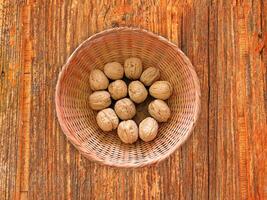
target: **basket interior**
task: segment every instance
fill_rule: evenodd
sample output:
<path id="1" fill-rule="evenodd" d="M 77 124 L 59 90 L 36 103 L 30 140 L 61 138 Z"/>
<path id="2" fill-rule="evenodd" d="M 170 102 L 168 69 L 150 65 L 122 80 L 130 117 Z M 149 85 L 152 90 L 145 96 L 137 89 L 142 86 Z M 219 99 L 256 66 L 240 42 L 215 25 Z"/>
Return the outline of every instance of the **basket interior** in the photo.
<path id="1" fill-rule="evenodd" d="M 166 157 L 178 147 L 188 136 L 196 120 L 198 109 L 198 89 L 196 85 L 195 75 L 190 63 L 184 55 L 170 43 L 152 34 L 143 31 L 127 30 L 117 30 L 99 34 L 85 41 L 73 54 L 69 59 L 62 72 L 58 83 L 57 92 L 58 101 L 57 106 L 57 111 L 61 126 L 71 142 L 85 155 L 90 159 L 111 165 L 120 166 L 140 166 L 155 162 Z M 104 64 L 108 62 L 115 61 L 123 63 L 125 59 L 132 56 L 138 57 L 142 60 L 144 68 L 152 66 L 160 68 L 161 74 L 161 80 L 167 80 L 173 85 L 174 91 L 172 96 L 167 102 L 172 112 L 170 120 L 166 123 L 161 123 L 158 135 L 153 141 L 146 143 L 140 140 L 131 145 L 122 143 L 117 135 L 115 131 L 111 133 L 105 133 L 96 125 L 96 116 L 97 112 L 90 109 L 89 102 L 89 96 L 91 92 L 89 85 L 89 75 L 91 70 L 96 68 L 103 69 Z"/>

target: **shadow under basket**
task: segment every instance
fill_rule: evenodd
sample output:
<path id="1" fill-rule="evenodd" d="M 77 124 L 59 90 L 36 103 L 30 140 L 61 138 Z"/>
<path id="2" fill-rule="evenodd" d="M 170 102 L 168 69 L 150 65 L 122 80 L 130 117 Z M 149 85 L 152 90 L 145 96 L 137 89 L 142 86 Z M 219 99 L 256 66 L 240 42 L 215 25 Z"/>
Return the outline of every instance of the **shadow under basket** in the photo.
<path id="1" fill-rule="evenodd" d="M 124 27 L 111 29 L 96 34 L 84 41 L 73 53 L 67 61 L 60 72 L 56 88 L 56 108 L 58 119 L 64 133 L 72 144 L 86 157 L 90 160 L 103 164 L 119 167 L 139 167 L 148 165 L 159 162 L 166 158 L 185 142 L 190 135 L 197 120 L 200 110 L 200 88 L 198 78 L 190 61 L 179 48 L 164 38 L 144 30 Z M 167 102 L 172 112 L 171 118 L 165 123 L 161 123 L 157 137 L 152 141 L 147 143 L 140 140 L 131 145 L 122 143 L 116 133 L 116 131 L 109 133 L 105 133 L 97 126 L 96 119 L 97 112 L 90 109 L 89 102 L 89 96 L 92 92 L 89 85 L 89 75 L 92 69 L 98 68 L 102 69 L 107 62 L 117 61 L 123 64 L 125 59 L 131 57 L 137 57 L 141 59 L 143 63 L 143 67 L 147 68 L 151 66 L 159 68 L 161 73 L 161 80 L 166 80 L 170 82 L 174 89 L 173 94 Z"/>

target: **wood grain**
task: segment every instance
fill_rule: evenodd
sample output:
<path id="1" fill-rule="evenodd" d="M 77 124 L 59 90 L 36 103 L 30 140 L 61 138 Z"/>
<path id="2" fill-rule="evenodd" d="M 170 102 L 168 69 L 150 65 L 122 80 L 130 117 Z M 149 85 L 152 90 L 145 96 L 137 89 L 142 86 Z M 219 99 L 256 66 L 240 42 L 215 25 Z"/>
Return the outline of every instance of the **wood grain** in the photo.
<path id="1" fill-rule="evenodd" d="M 267 199 L 267 151 L 267 73 L 267 2 L 263 0 L 233 1 L 228 0 L 178 1 L 141 0 L 115 1 L 77 0 L 61 1 L 57 0 L 43 1 L 14 1 L 0 0 L 0 199 L 212 199 Z M 126 25 L 143 28 L 165 37 L 182 49 L 191 60 L 200 79 L 202 94 L 201 115 L 196 128 L 189 140 L 167 160 L 156 166 L 127 170 L 98 165 L 89 161 L 79 154 L 62 133 L 56 117 L 54 99 L 55 88 L 59 71 L 72 51 L 84 40 L 95 33 L 113 27 Z"/>

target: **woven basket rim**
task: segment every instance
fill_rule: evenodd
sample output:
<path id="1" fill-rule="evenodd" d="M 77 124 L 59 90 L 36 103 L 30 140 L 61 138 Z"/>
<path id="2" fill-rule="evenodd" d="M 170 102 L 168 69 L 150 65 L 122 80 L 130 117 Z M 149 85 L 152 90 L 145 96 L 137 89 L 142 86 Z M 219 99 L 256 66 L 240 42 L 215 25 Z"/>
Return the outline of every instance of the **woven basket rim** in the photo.
<path id="1" fill-rule="evenodd" d="M 80 153 L 90 160 L 104 165 L 108 165 L 114 167 L 133 168 L 142 167 L 159 163 L 167 158 L 173 153 L 181 146 L 182 146 L 192 133 L 200 114 L 201 104 L 201 93 L 199 80 L 195 70 L 191 62 L 187 56 L 174 44 L 162 36 L 156 34 L 144 29 L 131 27 L 118 27 L 114 28 L 110 28 L 95 34 L 91 36 L 82 42 L 73 52 L 68 58 L 66 62 L 59 73 L 56 88 L 55 96 L 56 112 L 58 120 L 63 132 L 67 137 L 67 138 L 76 148 Z M 119 163 L 109 162 L 105 160 L 100 159 L 97 155 L 93 154 L 89 154 L 88 152 L 83 152 L 79 143 L 75 137 L 68 129 L 64 122 L 63 116 L 60 110 L 60 101 L 61 93 L 60 95 L 61 87 L 61 81 L 65 74 L 69 66 L 72 59 L 86 43 L 90 42 L 94 42 L 94 40 L 108 33 L 116 32 L 118 31 L 128 31 L 141 32 L 159 40 L 175 50 L 183 59 L 186 64 L 186 67 L 190 70 L 190 74 L 194 84 L 195 90 L 195 103 L 196 105 L 194 113 L 194 118 L 190 126 L 187 134 L 174 146 L 166 153 L 160 156 L 146 162 L 138 163 Z"/>

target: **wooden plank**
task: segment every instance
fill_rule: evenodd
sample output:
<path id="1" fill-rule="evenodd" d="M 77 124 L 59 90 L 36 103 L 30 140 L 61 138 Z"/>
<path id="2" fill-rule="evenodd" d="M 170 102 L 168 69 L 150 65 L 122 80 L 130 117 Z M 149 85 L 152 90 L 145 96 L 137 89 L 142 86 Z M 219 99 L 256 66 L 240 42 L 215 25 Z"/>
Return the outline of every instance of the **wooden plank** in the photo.
<path id="1" fill-rule="evenodd" d="M 260 172 L 260 168 L 264 168 L 265 163 L 262 159 L 258 160 L 255 156 L 255 145 L 263 151 L 264 143 L 264 139 L 261 133 L 267 130 L 266 125 L 266 112 L 263 112 L 264 108 L 264 97 L 263 93 L 264 89 L 264 79 L 262 75 L 264 74 L 264 66 L 261 62 L 261 57 L 260 52 L 257 51 L 258 42 L 261 42 L 258 37 L 258 33 L 261 32 L 261 7 L 262 5 L 260 1 L 255 1 L 257 2 L 245 3 L 241 5 L 238 14 L 239 17 L 238 24 L 240 28 L 239 37 L 239 53 L 238 62 L 240 66 L 236 77 L 237 83 L 236 85 L 239 90 L 237 98 L 238 103 L 237 110 L 237 128 L 239 139 L 239 176 L 241 195 L 242 199 L 249 198 L 263 198 L 264 189 L 259 185 L 262 185 L 264 175 L 255 178 L 255 171 Z"/>
<path id="2" fill-rule="evenodd" d="M 217 107 L 218 103 L 218 89 L 217 91 L 218 83 L 217 73 L 218 41 L 217 39 L 218 35 L 218 6 L 217 1 L 211 1 L 209 8 L 209 45 L 208 49 L 209 61 L 209 96 L 208 100 L 209 106 L 209 114 L 208 112 L 209 119 L 208 123 L 209 127 L 208 144 L 208 152 L 209 162 L 208 167 L 209 167 L 208 171 L 209 179 L 208 177 L 209 193 L 209 199 L 218 199 L 218 193 L 216 189 L 217 181 L 217 169 L 216 171 L 217 163 L 217 121 L 218 111 Z"/>
<path id="3" fill-rule="evenodd" d="M 192 49 L 193 53 L 190 58 L 197 72 L 198 76 L 200 80 L 201 92 L 201 112 L 198 125 L 195 129 L 193 136 L 193 192 L 192 199 L 208 199 L 209 192 L 208 191 L 208 145 L 209 129 L 208 125 L 209 101 L 209 56 L 209 43 L 206 41 L 209 41 L 209 13 L 208 2 L 204 1 L 199 2 L 197 1 L 193 4 L 195 5 L 193 15 L 193 23 L 192 28 L 193 32 L 192 45 Z"/>
<path id="4" fill-rule="evenodd" d="M 263 72 L 260 66 L 259 60 L 260 56 L 255 54 L 254 50 L 258 43 L 253 39 L 259 30 L 260 9 L 261 5 L 260 1 L 254 1 L 252 2 L 244 2 L 233 4 L 228 4 L 218 3 L 218 12 L 220 15 L 218 18 L 218 47 L 217 68 L 216 87 L 211 87 L 213 92 L 216 92 L 216 99 L 210 99 L 217 101 L 217 113 L 215 112 L 217 128 L 215 125 L 217 137 L 217 148 L 216 177 L 216 187 L 218 198 L 223 199 L 231 197 L 235 199 L 259 199 L 263 198 L 263 189 L 257 188 L 260 184 L 257 182 L 262 182 L 262 178 L 258 176 L 255 177 L 254 171 L 258 171 L 253 159 L 255 152 L 253 152 L 254 146 L 256 144 L 263 148 L 264 144 L 256 140 L 252 140 L 253 137 L 261 137 L 258 131 L 253 130 L 251 126 L 255 126 L 263 131 L 267 129 L 264 126 L 266 119 L 266 111 L 265 113 L 256 108 L 264 107 L 264 100 L 263 95 L 264 87 L 262 84 L 264 83 Z M 261 74 L 259 78 L 252 78 L 257 70 Z M 258 121 L 253 119 L 253 115 L 257 116 L 262 120 Z M 257 80 L 257 87 L 251 83 Z M 257 94 L 257 100 L 252 97 Z M 265 165 L 262 161 L 259 166 Z"/>
<path id="5" fill-rule="evenodd" d="M 30 141 L 30 126 L 31 104 L 31 83 L 32 75 L 31 77 L 32 61 L 33 56 L 32 45 L 30 27 L 31 14 L 31 10 L 30 6 L 22 6 L 22 22 L 23 26 L 22 31 L 22 47 L 24 50 L 22 54 L 23 69 L 21 95 L 20 106 L 21 104 L 20 113 L 20 124 L 21 126 L 19 130 L 20 138 L 20 157 L 21 161 L 20 166 L 20 180 L 21 180 L 20 187 L 20 192 L 28 192 L 29 188 L 29 161 L 30 153 L 29 155 Z"/>
<path id="6" fill-rule="evenodd" d="M 229 199 L 227 198 L 239 199 L 240 192 L 238 190 L 238 185 L 239 183 L 236 175 L 237 169 L 236 162 L 237 158 L 237 154 L 235 150 L 236 146 L 236 137 L 234 129 L 235 124 L 233 120 L 234 116 L 233 109 L 235 109 L 236 104 L 233 99 L 232 95 L 236 94 L 235 83 L 232 78 L 235 74 L 234 70 L 236 66 L 234 59 L 236 57 L 235 44 L 234 30 L 235 26 L 233 24 L 235 20 L 232 4 L 228 1 L 226 5 L 218 1 L 217 37 L 216 68 L 215 66 L 216 71 L 211 71 L 212 73 L 216 73 L 216 85 L 211 83 L 213 92 L 217 95 L 212 99 L 214 102 L 210 102 L 211 106 L 215 102 L 213 106 L 216 111 L 215 114 L 215 129 L 216 141 L 215 146 L 216 156 L 216 160 L 215 164 L 216 168 L 216 177 L 215 181 L 216 187 L 214 190 L 215 197 L 219 199 Z M 213 77 L 211 73 L 209 77 Z M 212 185 L 210 185 L 210 189 L 212 189 Z"/>
<path id="7" fill-rule="evenodd" d="M 20 81 L 21 67 L 20 56 L 21 40 L 20 14 L 18 4 L 12 4 L 7 1 L 0 1 L 0 199 L 14 199 L 16 191 L 16 173 L 18 154 L 17 156 L 18 148 L 18 136 L 17 131 L 19 128 L 20 89 L 21 79 Z"/>
<path id="8" fill-rule="evenodd" d="M 264 199 L 266 195 L 266 158 L 267 140 L 266 136 L 267 108 L 267 86 L 266 82 L 267 50 L 267 2 L 262 0 L 234 1 L 141 1 L 137 0 L 125 1 L 92 0 L 74 1 L 47 1 L 43 3 L 36 1 L 15 2 L 0 1 L 0 199 L 152 199 Z M 201 112 L 199 121 L 192 135 L 186 143 L 168 159 L 156 166 L 127 170 L 98 165 L 87 160 L 67 141 L 57 121 L 55 110 L 54 95 L 58 73 L 72 51 L 85 39 L 97 32 L 113 27 L 126 25 L 144 28 L 167 38 L 180 47 L 188 56 L 194 64 L 200 79 L 202 93 Z"/>

